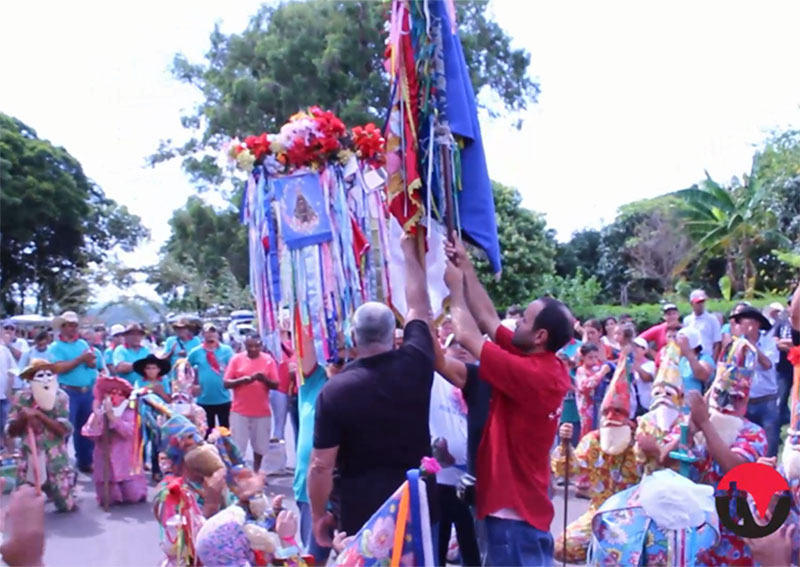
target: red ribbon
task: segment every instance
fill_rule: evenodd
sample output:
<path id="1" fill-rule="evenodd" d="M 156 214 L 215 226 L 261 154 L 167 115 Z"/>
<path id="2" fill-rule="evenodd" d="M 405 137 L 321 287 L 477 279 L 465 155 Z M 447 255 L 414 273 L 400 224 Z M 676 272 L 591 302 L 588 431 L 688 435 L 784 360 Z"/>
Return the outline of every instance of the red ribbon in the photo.
<path id="1" fill-rule="evenodd" d="M 207 362 L 215 373 L 220 374 L 222 373 L 221 368 L 215 354 L 212 350 L 205 349 Z"/>

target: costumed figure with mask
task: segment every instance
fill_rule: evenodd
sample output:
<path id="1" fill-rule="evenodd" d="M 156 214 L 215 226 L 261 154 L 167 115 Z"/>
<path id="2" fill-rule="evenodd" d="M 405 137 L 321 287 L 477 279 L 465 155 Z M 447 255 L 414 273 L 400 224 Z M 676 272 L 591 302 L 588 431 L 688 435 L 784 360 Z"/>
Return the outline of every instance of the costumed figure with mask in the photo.
<path id="1" fill-rule="evenodd" d="M 22 458 L 18 468 L 19 482 L 34 484 L 37 470 L 42 489 L 53 501 L 59 512 L 73 511 L 76 507 L 74 491 L 76 475 L 69 462 L 67 443 L 73 428 L 69 419 L 69 399 L 66 393 L 60 389 L 51 363 L 41 359 L 34 359 L 20 374 L 20 378 L 30 382 L 30 388 L 20 390 L 15 394 L 9 414 L 8 435 L 21 438 Z M 35 449 L 30 444 L 29 429 L 32 433 Z"/>
<path id="2" fill-rule="evenodd" d="M 281 497 L 276 498 L 270 511 L 264 492 L 264 477 L 245 467 L 237 466 L 230 473 L 233 481 L 231 488 L 237 498 L 236 503 L 222 510 L 205 522 L 197 537 L 196 545 L 198 557 L 204 565 L 233 565 L 245 567 L 279 564 L 288 565 L 306 565 L 309 558 L 300 555 L 300 549 L 294 538 L 298 527 L 297 516 L 292 512 L 281 509 Z"/>
<path id="3" fill-rule="evenodd" d="M 195 402 L 194 388 L 196 384 L 194 371 L 186 358 L 181 358 L 174 364 L 174 378 L 172 379 L 170 391 L 172 392 L 171 406 L 174 412 L 185 416 L 197 427 L 200 434 L 205 438 L 208 430 L 207 415 L 204 409 Z"/>
<path id="4" fill-rule="evenodd" d="M 746 356 L 755 349 L 746 339 L 739 338 L 731 346 L 728 352 L 718 363 L 715 379 L 707 395 L 709 403 L 697 392 L 690 392 L 688 398 L 691 414 L 691 424 L 695 432 L 693 454 L 697 459 L 694 465 L 700 482 L 716 487 L 726 472 L 738 465 L 747 462 L 755 462 L 767 453 L 767 439 L 764 429 L 745 418 L 754 368 L 755 356 Z M 753 558 L 745 542 L 722 525 L 720 543 L 698 557 L 698 564 L 711 566 L 724 565 L 753 565 Z M 732 519 L 737 520 L 735 498 L 731 498 L 731 514 Z"/>
<path id="5" fill-rule="evenodd" d="M 170 415 L 170 410 L 164 406 L 160 411 L 170 416 L 163 425 L 161 435 L 164 455 L 169 471 L 157 488 L 154 500 L 154 513 L 161 527 L 161 546 L 166 556 L 163 566 L 188 566 L 197 564 L 197 557 L 194 545 L 198 532 L 204 521 L 233 502 L 226 488 L 226 473 L 225 466 L 216 447 L 206 442 L 192 423 L 182 415 Z"/>
<path id="6" fill-rule="evenodd" d="M 600 429 L 591 432 L 583 437 L 569 459 L 570 478 L 575 478 L 577 483 L 587 486 L 591 495 L 590 505 L 586 512 L 567 526 L 567 531 L 556 539 L 554 547 L 554 558 L 558 561 L 565 560 L 570 563 L 585 563 L 592 535 L 591 524 L 593 515 L 608 497 L 638 482 L 641 475 L 635 457 L 632 429 L 633 425 L 629 418 L 631 408 L 630 387 L 627 379 L 625 355 L 620 360 L 602 401 Z M 551 469 L 556 476 L 565 476 L 565 457 L 560 443 L 551 457 Z M 563 424 L 558 432 L 562 439 L 571 439 L 572 424 Z M 563 555 L 566 538 L 566 559 Z"/>
<path id="7" fill-rule="evenodd" d="M 136 411 L 134 405 L 129 398 L 133 389 L 128 381 L 117 377 L 108 377 L 100 376 L 96 382 L 94 388 L 94 411 L 82 429 L 82 434 L 95 441 L 93 459 L 95 465 L 93 474 L 98 504 L 106 506 L 106 481 L 108 485 L 109 504 L 142 502 L 146 499 L 147 485 L 144 474 L 135 470 L 135 435 Z"/>
<path id="8" fill-rule="evenodd" d="M 674 446 L 674 442 L 680 440 L 682 424 L 688 426 L 687 416 L 683 413 L 684 401 L 683 385 L 679 367 L 680 350 L 677 344 L 671 342 L 663 349 L 661 363 L 652 386 L 650 410 L 637 420 L 636 439 L 635 449 L 637 462 L 642 469 L 643 476 L 664 468 L 669 452 Z M 678 462 L 670 459 L 669 466 L 677 471 Z"/>
<path id="9" fill-rule="evenodd" d="M 642 482 L 609 497 L 596 512 L 592 520 L 592 538 L 587 564 L 594 567 L 612 565 L 620 567 L 692 567 L 703 564 L 697 558 L 718 544 L 719 537 L 719 523 L 715 505 L 714 489 L 706 485 L 696 484 L 670 469 L 664 469 L 644 477 Z"/>

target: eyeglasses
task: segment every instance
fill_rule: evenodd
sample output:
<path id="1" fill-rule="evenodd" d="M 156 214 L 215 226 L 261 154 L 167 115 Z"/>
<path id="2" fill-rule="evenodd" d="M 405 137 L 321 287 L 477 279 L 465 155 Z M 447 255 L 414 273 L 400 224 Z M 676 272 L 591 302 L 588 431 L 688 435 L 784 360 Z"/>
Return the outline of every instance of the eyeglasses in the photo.
<path id="1" fill-rule="evenodd" d="M 6 330 L 15 330 L 15 327 L 11 325 L 8 325 L 3 327 Z"/>

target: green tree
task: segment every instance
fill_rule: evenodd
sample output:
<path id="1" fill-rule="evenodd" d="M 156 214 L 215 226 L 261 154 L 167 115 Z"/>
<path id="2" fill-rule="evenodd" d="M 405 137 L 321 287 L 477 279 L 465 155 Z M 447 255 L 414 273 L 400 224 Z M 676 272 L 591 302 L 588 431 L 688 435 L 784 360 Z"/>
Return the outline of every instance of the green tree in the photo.
<path id="1" fill-rule="evenodd" d="M 573 233 L 569 242 L 557 244 L 556 269 L 556 275 L 563 277 L 573 276 L 579 272 L 590 277 L 596 273 L 599 259 L 598 250 L 601 240 L 601 231 L 592 229 L 585 229 Z"/>
<path id="2" fill-rule="evenodd" d="M 183 158 L 184 169 L 200 190 L 218 187 L 225 177 L 214 156 L 229 137 L 277 131 L 287 118 L 303 106 L 316 105 L 333 110 L 349 125 L 381 121 L 389 99 L 389 81 L 383 69 L 385 45 L 384 25 L 390 3 L 377 1 L 310 0 L 262 6 L 242 33 L 225 35 L 216 27 L 210 37 L 211 45 L 203 63 L 190 62 L 181 54 L 176 55 L 172 69 L 174 78 L 198 88 L 204 100 L 181 119 L 191 138 L 182 146 L 165 139 L 150 160 L 152 164 L 179 156 Z M 495 91 L 508 111 L 524 110 L 529 102 L 535 101 L 540 88 L 526 75 L 531 57 L 523 49 L 512 49 L 510 37 L 486 14 L 488 0 L 464 0 L 456 3 L 459 31 L 472 81 L 477 93 L 485 89 Z"/>
<path id="3" fill-rule="evenodd" d="M 493 181 L 492 185 L 503 269 L 500 280 L 496 280 L 486 260 L 477 260 L 476 266 L 480 278 L 496 306 L 508 306 L 529 301 L 545 276 L 553 271 L 556 244 L 553 230 L 547 228 L 544 215 L 527 209 L 521 206 L 522 198 L 517 190 Z"/>
<path id="4" fill-rule="evenodd" d="M 249 306 L 251 300 L 245 289 L 249 280 L 247 231 L 239 222 L 238 214 L 232 207 L 219 211 L 196 196 L 191 196 L 184 208 L 175 211 L 170 221 L 172 234 L 162 249 L 159 264 L 149 270 L 149 280 L 170 307 L 195 311 L 201 314 L 213 306 L 234 309 Z"/>
<path id="5" fill-rule="evenodd" d="M 675 196 L 680 200 L 679 209 L 689 233 L 696 242 L 686 258 L 686 262 L 695 259 L 702 261 L 718 256 L 724 257 L 726 264 L 726 274 L 732 283 L 733 290 L 743 292 L 747 298 L 755 294 L 758 272 L 756 265 L 759 247 L 771 248 L 788 244 L 788 239 L 780 232 L 776 215 L 768 206 L 769 194 L 767 188 L 761 181 L 755 158 L 751 174 L 743 176 L 743 180 L 734 179 L 729 186 L 723 186 L 706 174 L 706 179 L 698 185 L 676 192 Z"/>
<path id="6" fill-rule="evenodd" d="M 17 119 L 0 113 L 0 227 L 2 234 L 0 245 L 0 299 L 4 313 L 12 314 L 21 312 L 26 299 L 35 298 L 38 312 L 46 313 L 65 304 L 81 311 L 88 299 L 88 287 L 80 284 L 91 271 L 106 260 L 109 252 L 117 248 L 129 251 L 149 235 L 139 218 L 106 196 L 102 190 L 84 174 L 79 162 L 64 149 L 38 138 L 34 130 Z"/>

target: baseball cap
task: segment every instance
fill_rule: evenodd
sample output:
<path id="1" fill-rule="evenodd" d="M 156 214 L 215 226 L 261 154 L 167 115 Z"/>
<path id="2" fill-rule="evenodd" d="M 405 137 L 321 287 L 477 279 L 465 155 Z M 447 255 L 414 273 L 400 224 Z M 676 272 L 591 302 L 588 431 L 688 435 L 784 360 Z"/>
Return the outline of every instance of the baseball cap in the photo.
<path id="1" fill-rule="evenodd" d="M 701 344 L 701 336 L 698 330 L 693 327 L 684 327 L 678 331 L 678 336 L 684 336 L 687 338 L 690 349 L 694 349 Z"/>
<path id="2" fill-rule="evenodd" d="M 638 337 L 633 340 L 634 345 L 647 349 L 648 347 L 648 343 L 642 337 Z"/>
<path id="3" fill-rule="evenodd" d="M 662 310 L 665 313 L 672 310 L 678 311 L 678 306 L 672 303 L 667 303 L 663 305 Z"/>
<path id="4" fill-rule="evenodd" d="M 203 332 L 214 331 L 219 331 L 214 323 L 209 321 L 209 322 L 204 323 L 202 328 Z"/>
<path id="5" fill-rule="evenodd" d="M 695 303 L 702 302 L 706 300 L 707 296 L 704 290 L 700 289 L 696 289 L 691 292 L 690 297 L 690 302 Z"/>
<path id="6" fill-rule="evenodd" d="M 769 305 L 769 308 L 772 310 L 783 311 L 784 309 L 783 305 L 779 302 L 774 302 Z"/>
<path id="7" fill-rule="evenodd" d="M 123 325 L 119 324 L 115 324 L 111 326 L 110 331 L 110 335 L 113 336 L 117 336 L 125 333 L 125 328 Z"/>

